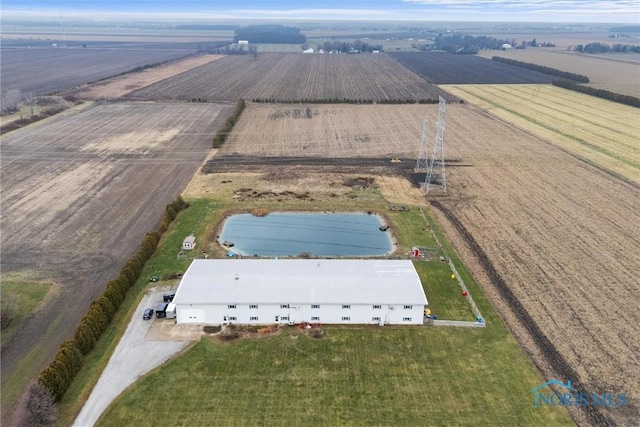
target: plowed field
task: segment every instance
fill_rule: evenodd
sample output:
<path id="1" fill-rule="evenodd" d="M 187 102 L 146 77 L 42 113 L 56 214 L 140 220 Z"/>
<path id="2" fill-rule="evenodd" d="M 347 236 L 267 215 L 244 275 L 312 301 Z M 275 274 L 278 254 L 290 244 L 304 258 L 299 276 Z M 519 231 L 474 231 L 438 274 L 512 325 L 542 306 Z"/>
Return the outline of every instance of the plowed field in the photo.
<path id="1" fill-rule="evenodd" d="M 115 49 L 71 48 L 66 49 L 42 48 L 35 49 L 3 49 L 0 67 L 1 82 L 3 91 L 10 89 L 20 89 L 23 93 L 34 92 L 37 96 L 68 89 L 77 85 L 93 82 L 128 71 L 140 66 L 173 60 L 190 55 L 193 51 L 178 49 L 172 50 L 166 49 L 122 48 Z"/>
<path id="2" fill-rule="evenodd" d="M 209 151 L 212 136 L 225 119 L 231 107 L 208 104 L 175 104 L 128 103 L 95 105 L 82 111 L 70 111 L 3 136 L 1 143 L 2 155 L 0 164 L 2 217 L 1 266 L 3 274 L 27 274 L 31 277 L 59 284 L 60 290 L 52 301 L 23 322 L 10 341 L 2 346 L 2 386 L 9 381 L 15 386 L 21 382 L 23 386 L 48 363 L 62 341 L 70 337 L 93 299 L 102 292 L 107 281 L 116 275 L 126 260 L 137 248 L 146 232 L 155 229 L 167 204 L 180 193 Z M 2 414 L 5 420 L 16 396 L 2 394 Z M 17 378 L 17 370 L 26 375 Z"/>
<path id="3" fill-rule="evenodd" d="M 636 326 L 640 320 L 640 314 L 635 296 L 640 289 L 640 231 L 637 213 L 640 206 L 640 190 L 510 125 L 496 121 L 469 106 L 449 106 L 446 143 L 448 155 L 458 157 L 472 167 L 449 169 L 447 173 L 450 196 L 439 201 L 468 231 L 466 235 L 449 226 L 450 235 L 458 236 L 457 245 L 460 250 L 478 245 L 494 269 L 481 262 L 473 263 L 479 251 L 464 250 L 468 262 L 517 337 L 547 377 L 571 377 L 584 389 L 599 392 L 627 392 L 631 404 L 623 409 L 604 409 L 588 416 L 589 407 L 575 413 L 579 420 L 586 418 L 591 422 L 604 419 L 614 419 L 621 425 L 631 425 L 639 416 L 637 401 L 640 397 L 640 335 Z M 452 224 L 436 208 L 442 222 Z"/>
<path id="4" fill-rule="evenodd" d="M 137 99 L 204 99 L 212 101 L 235 101 L 241 97 L 250 100 L 256 98 L 287 101 L 342 99 L 357 100 L 405 100 L 438 99 L 439 94 L 450 100 L 456 99 L 412 72 L 386 55 L 380 54 L 347 55 L 274 53 L 260 53 L 256 60 L 252 55 L 232 56 L 197 68 L 177 76 L 135 91 L 130 96 Z"/>
<path id="5" fill-rule="evenodd" d="M 436 84 L 514 84 L 537 83 L 551 83 L 555 77 L 538 72 L 510 65 L 473 55 L 448 53 L 444 52 L 403 52 L 389 54 L 395 59 L 430 82 Z"/>
<path id="6" fill-rule="evenodd" d="M 72 95 L 81 99 L 92 100 L 113 100 L 140 88 L 176 75 L 191 69 L 222 58 L 220 55 L 198 55 L 175 61 L 155 67 L 147 69 L 141 72 L 131 73 L 110 79 L 72 91 L 66 93 L 66 95 Z"/>

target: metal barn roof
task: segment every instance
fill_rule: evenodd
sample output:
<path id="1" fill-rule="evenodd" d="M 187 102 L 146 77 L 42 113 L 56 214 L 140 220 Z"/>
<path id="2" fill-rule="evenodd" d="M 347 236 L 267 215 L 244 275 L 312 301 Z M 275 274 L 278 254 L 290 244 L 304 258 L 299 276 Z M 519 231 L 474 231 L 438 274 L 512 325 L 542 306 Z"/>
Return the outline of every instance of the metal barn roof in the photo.
<path id="1" fill-rule="evenodd" d="M 173 302 L 177 304 L 254 304 L 265 303 L 336 304 L 427 304 L 427 300 L 418 275 L 411 261 L 407 260 L 357 260 L 329 259 L 317 260 L 295 259 L 198 259 L 193 261 L 183 276 Z"/>

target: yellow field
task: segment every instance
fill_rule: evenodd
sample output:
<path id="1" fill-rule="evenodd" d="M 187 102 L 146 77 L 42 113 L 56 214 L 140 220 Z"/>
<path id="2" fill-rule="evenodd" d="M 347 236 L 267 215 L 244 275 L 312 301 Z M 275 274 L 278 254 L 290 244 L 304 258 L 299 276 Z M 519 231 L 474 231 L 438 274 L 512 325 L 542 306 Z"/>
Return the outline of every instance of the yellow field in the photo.
<path id="1" fill-rule="evenodd" d="M 466 101 L 474 104 L 500 118 L 516 125 L 589 162 L 628 180 L 640 184 L 640 113 L 639 109 L 548 85 L 445 85 L 441 87 Z"/>

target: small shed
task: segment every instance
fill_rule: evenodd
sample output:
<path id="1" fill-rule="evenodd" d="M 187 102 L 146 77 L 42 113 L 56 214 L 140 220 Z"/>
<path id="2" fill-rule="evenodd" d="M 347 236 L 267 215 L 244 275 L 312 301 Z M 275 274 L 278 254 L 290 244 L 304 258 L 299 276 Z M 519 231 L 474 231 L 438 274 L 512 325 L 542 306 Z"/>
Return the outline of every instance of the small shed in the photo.
<path id="1" fill-rule="evenodd" d="M 195 248 L 196 244 L 195 240 L 195 236 L 191 235 L 190 235 L 183 240 L 182 247 L 183 250 L 191 250 Z"/>

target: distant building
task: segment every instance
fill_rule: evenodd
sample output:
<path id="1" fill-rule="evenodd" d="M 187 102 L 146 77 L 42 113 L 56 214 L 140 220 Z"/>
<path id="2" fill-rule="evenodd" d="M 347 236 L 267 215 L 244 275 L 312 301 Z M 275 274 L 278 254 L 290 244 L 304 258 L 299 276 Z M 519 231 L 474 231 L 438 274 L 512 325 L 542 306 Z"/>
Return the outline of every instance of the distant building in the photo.
<path id="1" fill-rule="evenodd" d="M 422 325 L 427 301 L 420 278 L 410 260 L 284 259 L 195 259 L 183 275 L 173 301 L 177 308 L 177 323 L 212 324 L 232 323 L 261 325 L 276 324 L 323 323 L 327 324 Z"/>
<path id="2" fill-rule="evenodd" d="M 313 48 L 310 48 L 303 50 L 302 53 L 314 53 L 314 49 Z"/>
<path id="3" fill-rule="evenodd" d="M 193 235 L 187 237 L 183 240 L 182 247 L 183 250 L 189 250 L 194 249 L 196 245 L 195 238 Z"/>
<path id="4" fill-rule="evenodd" d="M 238 40 L 238 45 L 247 45 L 249 44 L 248 40 Z"/>
<path id="5" fill-rule="evenodd" d="M 512 49 L 512 45 L 507 43 L 506 43 L 501 46 L 501 50 L 503 50 Z"/>

